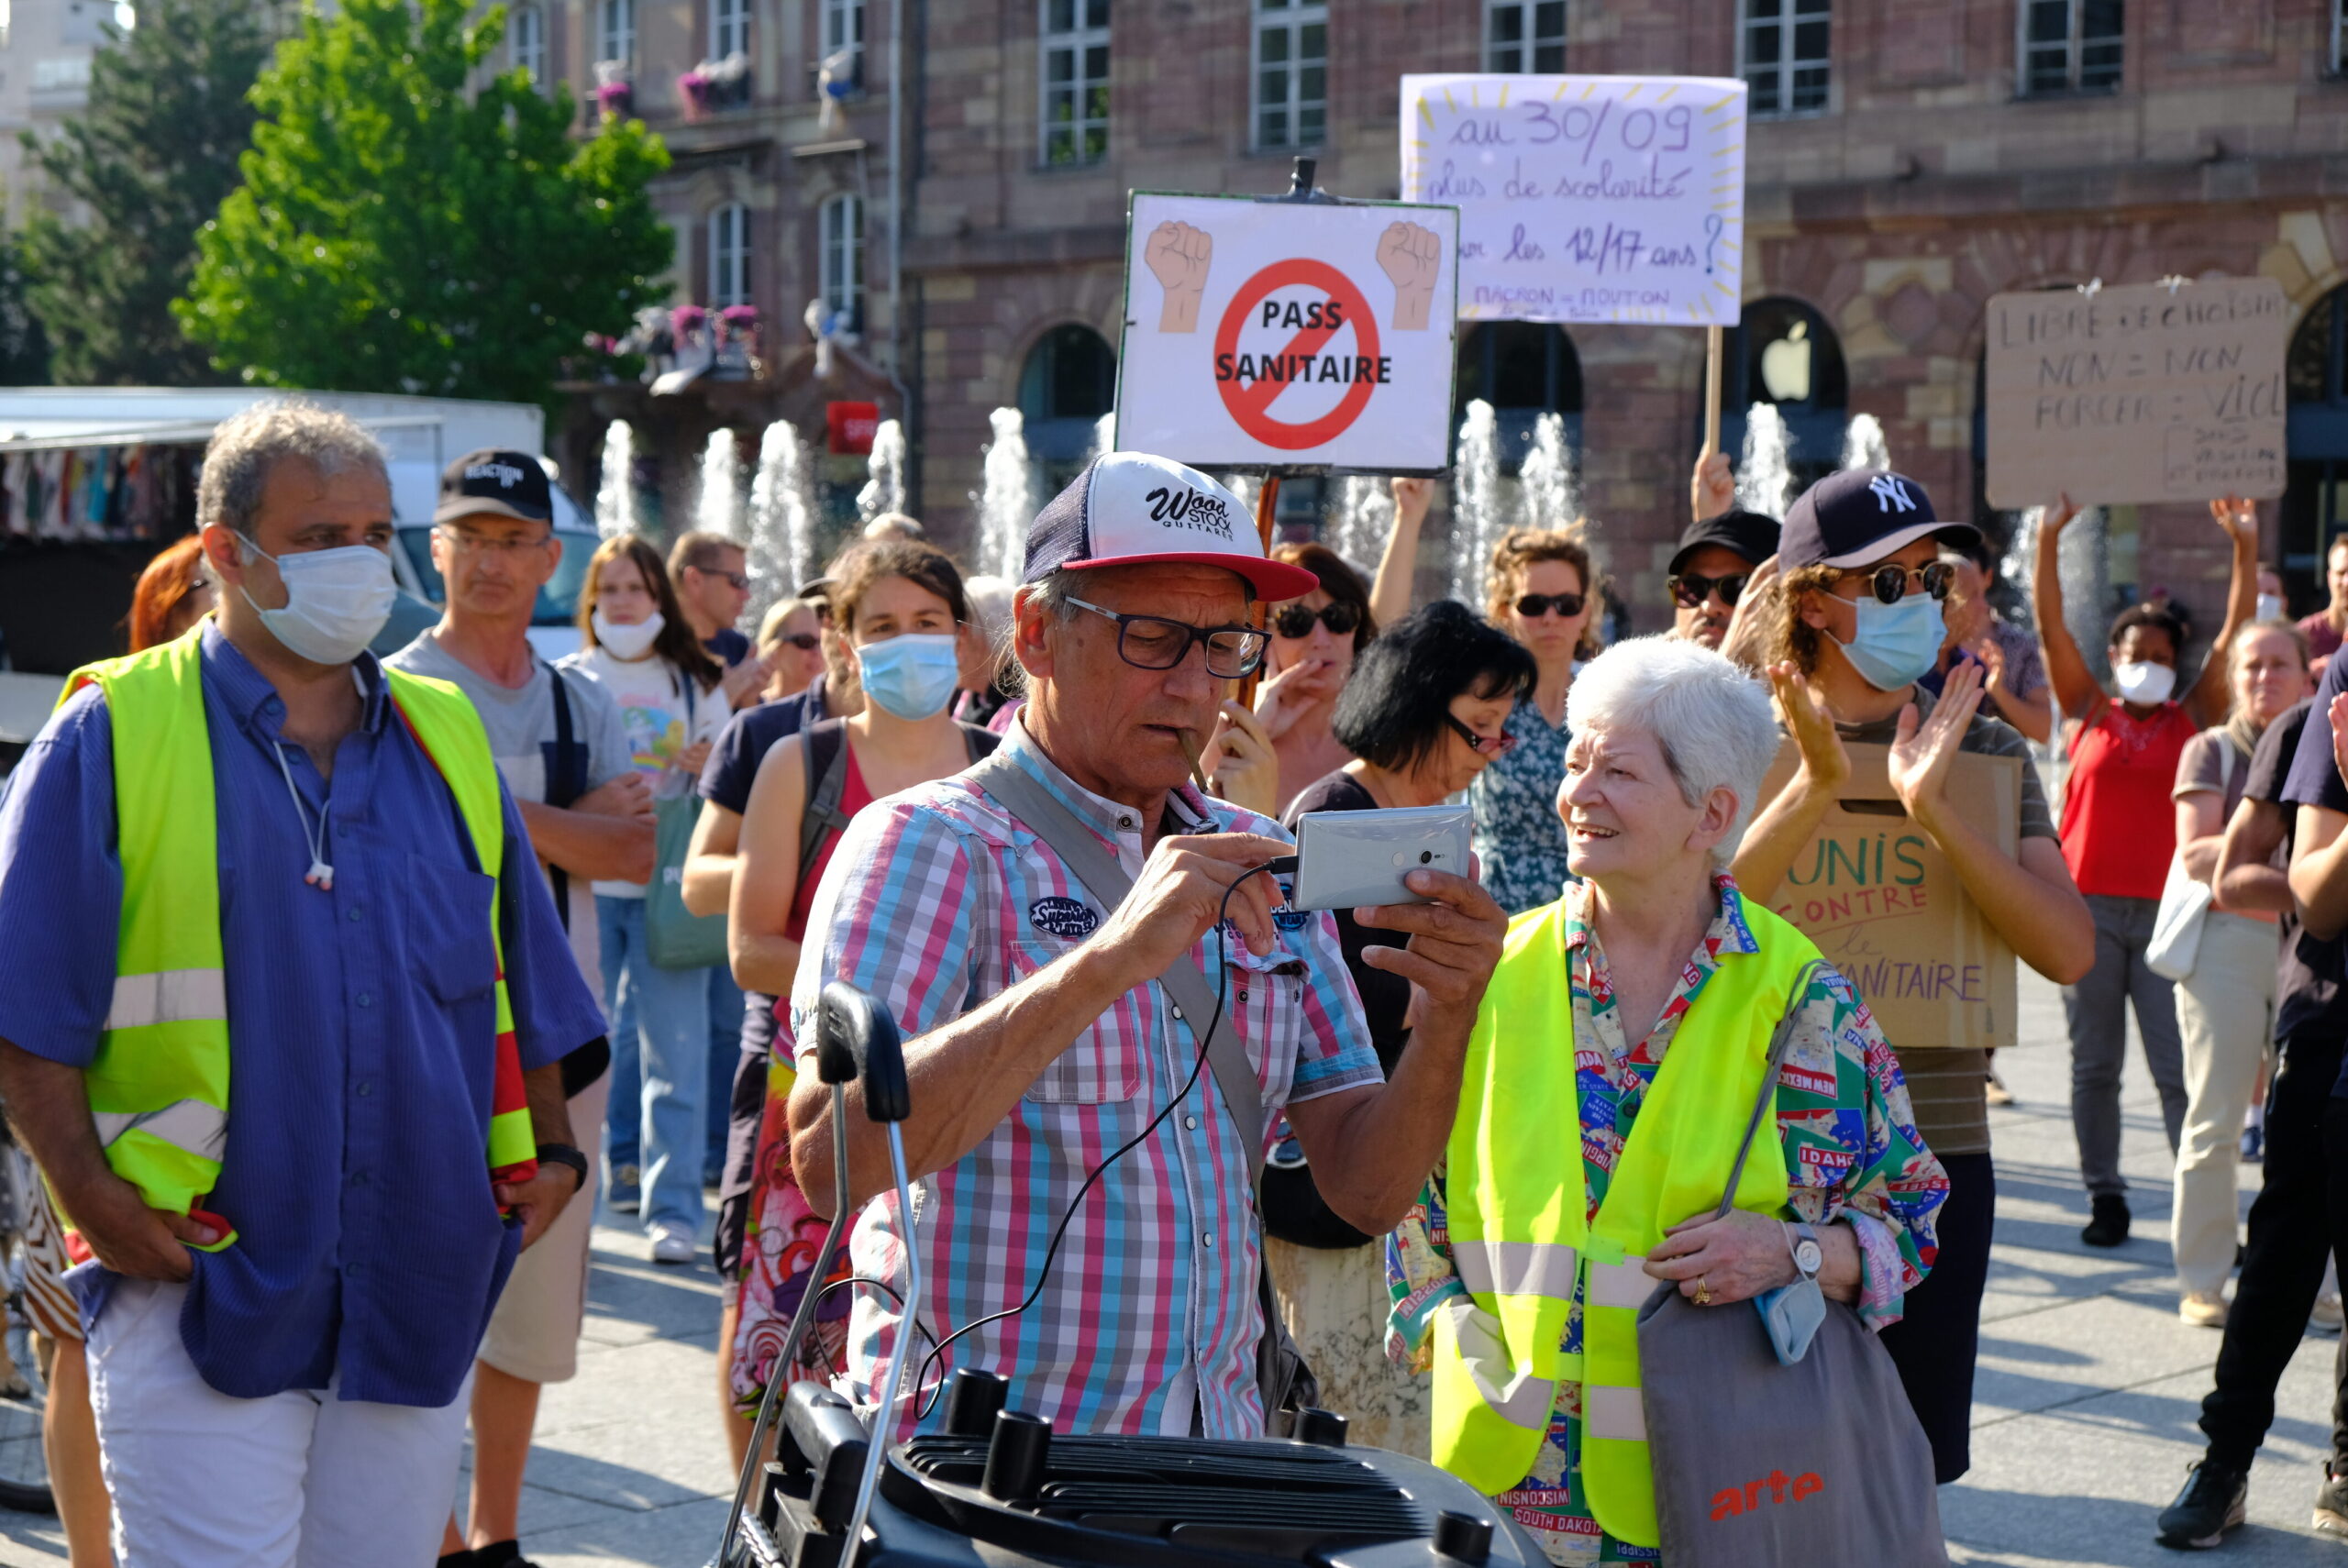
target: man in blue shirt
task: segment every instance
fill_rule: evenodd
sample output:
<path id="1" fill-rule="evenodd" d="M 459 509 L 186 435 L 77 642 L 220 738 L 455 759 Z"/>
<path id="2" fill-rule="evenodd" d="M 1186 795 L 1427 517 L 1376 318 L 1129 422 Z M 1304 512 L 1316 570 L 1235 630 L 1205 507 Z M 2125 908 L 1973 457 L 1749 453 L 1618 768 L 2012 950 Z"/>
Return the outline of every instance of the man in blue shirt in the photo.
<path id="1" fill-rule="evenodd" d="M 126 874 L 116 844 L 114 727 L 97 688 L 76 692 L 35 739 L 0 801 L 0 1097 L 98 1261 L 73 1278 L 88 1330 L 91 1378 L 122 1567 L 326 1563 L 406 1568 L 429 1560 L 455 1485 L 473 1351 L 515 1258 L 559 1216 L 584 1170 L 564 1111 L 561 1059 L 603 1034 L 601 1014 L 576 970 L 514 803 L 501 790 L 506 874 L 494 896 L 448 784 L 392 705 L 383 671 L 363 649 L 388 608 L 392 524 L 382 451 L 349 419 L 299 404 L 265 404 L 221 426 L 208 447 L 197 502 L 205 555 L 221 586 L 217 619 L 200 633 L 202 692 L 215 785 L 226 1013 L 233 1061 L 219 1181 L 202 1207 L 228 1220 L 238 1237 L 221 1252 L 204 1223 L 151 1209 L 109 1165 L 94 1126 L 83 1075 L 108 1022 Z M 497 963 L 481 922 L 493 900 L 539 1165 L 526 1183 L 493 1182 L 485 1159 L 495 1053 L 482 1024 Z"/>

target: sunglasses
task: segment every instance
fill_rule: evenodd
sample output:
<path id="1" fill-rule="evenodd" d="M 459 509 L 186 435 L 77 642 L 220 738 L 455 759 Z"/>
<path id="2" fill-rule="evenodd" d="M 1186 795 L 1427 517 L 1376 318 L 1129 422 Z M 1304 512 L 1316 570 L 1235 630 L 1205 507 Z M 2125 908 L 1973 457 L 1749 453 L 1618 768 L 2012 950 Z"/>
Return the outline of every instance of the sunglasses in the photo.
<path id="1" fill-rule="evenodd" d="M 1294 640 L 1310 636 L 1316 621 L 1334 635 L 1342 636 L 1352 634 L 1360 624 L 1361 616 L 1358 608 L 1349 603 L 1333 602 L 1316 612 L 1298 604 L 1284 606 L 1273 615 L 1272 627 L 1280 636 Z"/>
<path id="2" fill-rule="evenodd" d="M 750 586 L 750 580 L 747 573 L 738 571 L 723 571 L 699 568 L 709 575 L 722 579 L 737 591 L 748 591 Z"/>
<path id="3" fill-rule="evenodd" d="M 1843 578 L 1859 577 L 1867 582 L 1875 598 L 1885 605 L 1896 604 L 1907 596 L 1911 579 L 1919 580 L 1925 592 L 1934 601 L 1944 601 L 1955 583 L 1956 569 L 1953 562 L 1935 560 L 1913 569 L 1888 562 L 1870 572 L 1845 571 Z"/>
<path id="4" fill-rule="evenodd" d="M 1732 608 L 1736 605 L 1749 578 L 1748 572 L 1710 578 L 1694 574 L 1675 574 L 1667 579 L 1667 591 L 1678 604 L 1688 609 L 1700 608 L 1715 591 L 1724 604 Z"/>
<path id="5" fill-rule="evenodd" d="M 814 651 L 819 646 L 820 638 L 816 634 L 800 633 L 781 635 L 774 640 L 779 644 L 787 644 L 802 652 Z"/>
<path id="6" fill-rule="evenodd" d="M 1474 751 L 1492 761 L 1507 753 L 1516 745 L 1520 737 L 1512 735 L 1489 736 L 1476 731 L 1454 714 L 1446 712 L 1445 716 L 1446 722 L 1457 735 Z"/>
<path id="7" fill-rule="evenodd" d="M 1527 620 L 1537 619 L 1552 609 L 1560 618 L 1570 618 L 1582 613 L 1587 602 L 1585 595 L 1578 593 L 1561 593 L 1553 595 L 1525 594 L 1515 600 L 1514 610 L 1518 615 Z"/>

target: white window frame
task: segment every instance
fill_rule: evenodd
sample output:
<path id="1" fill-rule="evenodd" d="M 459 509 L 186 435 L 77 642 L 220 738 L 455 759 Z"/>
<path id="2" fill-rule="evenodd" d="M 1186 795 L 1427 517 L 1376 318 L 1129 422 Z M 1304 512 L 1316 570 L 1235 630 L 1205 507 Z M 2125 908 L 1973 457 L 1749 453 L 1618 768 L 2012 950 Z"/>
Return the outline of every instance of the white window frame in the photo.
<path id="1" fill-rule="evenodd" d="M 825 199 L 818 208 L 818 272 L 821 294 L 826 314 L 846 312 L 852 321 L 859 317 L 864 295 L 863 265 L 865 244 L 863 201 L 856 193 L 839 193 Z"/>
<path id="2" fill-rule="evenodd" d="M 593 0 L 595 6 L 597 56 L 598 61 L 613 61 L 633 70 L 637 39 L 637 0 Z"/>
<path id="3" fill-rule="evenodd" d="M 1801 13 L 1796 8 L 1806 0 L 1736 0 L 1737 77 L 1751 85 L 1755 71 L 1775 71 L 1778 105 L 1764 110 L 1755 95 L 1748 94 L 1752 117 L 1775 119 L 1815 116 L 1832 112 L 1833 89 L 1833 18 L 1831 7 L 1824 13 Z M 1756 28 L 1777 27 L 1781 33 L 1778 58 L 1774 67 L 1755 65 L 1749 59 L 1751 35 Z M 1827 50 L 1823 58 L 1799 58 L 1793 53 L 1800 27 L 1822 24 L 1827 29 Z M 1797 72 L 1821 69 L 1826 72 L 1825 93 L 1817 104 L 1795 107 Z"/>
<path id="4" fill-rule="evenodd" d="M 2348 47 L 2348 0 L 2333 0 L 2331 30 L 2331 56 L 2326 73 L 2334 76 L 2348 75 L 2348 69 L 2343 69 L 2343 49 Z"/>
<path id="5" fill-rule="evenodd" d="M 1095 0 L 1067 0 L 1075 27 L 1063 30 L 1053 30 L 1051 15 L 1056 0 L 1037 0 L 1039 44 L 1038 63 L 1038 160 L 1046 167 L 1080 167 L 1105 159 L 1109 120 L 1106 111 L 1097 117 L 1087 116 L 1084 109 L 1095 84 L 1106 91 L 1111 78 L 1106 72 L 1096 81 L 1086 74 L 1084 66 L 1095 48 L 1106 54 L 1111 45 L 1108 0 L 1098 0 L 1104 19 L 1097 26 L 1088 25 L 1088 14 Z M 1065 124 L 1054 120 L 1053 56 L 1064 53 L 1070 57 L 1070 82 L 1058 90 L 1072 94 L 1073 115 Z M 1054 158 L 1054 130 L 1065 128 L 1070 138 L 1071 157 Z M 1084 149 L 1088 131 L 1099 130 L 1103 147 L 1099 154 L 1088 155 Z"/>
<path id="6" fill-rule="evenodd" d="M 2101 94 L 2119 92 L 2124 85 L 2126 46 L 2126 9 L 2122 4 L 2120 33 L 2112 38 L 2099 37 L 2094 42 L 2099 48 L 2108 42 L 2121 50 L 2121 79 L 2107 86 L 2083 87 L 2082 83 L 2086 51 L 2090 45 L 2084 33 L 2088 0 L 2045 0 L 2066 6 L 2067 36 L 2061 47 L 2066 63 L 2065 84 L 2060 87 L 2032 87 L 2032 46 L 2030 37 L 2032 14 L 2041 0 L 2019 0 L 2016 8 L 2016 96 L 2021 97 L 2057 97 L 2079 94 Z M 2339 18 L 2334 9 L 2335 60 L 2337 56 Z M 2038 45 L 2037 49 L 2050 50 L 2058 46 Z"/>
<path id="7" fill-rule="evenodd" d="M 1560 52 L 1557 72 L 1566 69 L 1563 60 L 1570 21 L 1570 0 L 1486 0 L 1483 36 L 1484 70 L 1496 73 L 1542 73 L 1535 61 L 1540 48 L 1553 44 Z M 1501 57 L 1502 46 L 1495 36 L 1495 21 L 1502 15 L 1513 12 L 1518 16 L 1520 24 L 1519 42 L 1506 47 L 1517 52 L 1515 63 L 1505 62 Z M 1537 30 L 1540 11 L 1546 3 L 1559 6 L 1559 29 L 1554 38 L 1544 38 Z"/>
<path id="8" fill-rule="evenodd" d="M 1250 0 L 1249 143 L 1258 150 L 1302 149 L 1324 145 L 1328 141 L 1328 106 L 1327 85 L 1329 7 L 1325 0 Z M 1286 33 L 1285 103 L 1278 106 L 1263 99 L 1264 73 L 1263 45 L 1268 33 Z M 1317 101 L 1301 97 L 1301 79 L 1304 68 L 1301 48 L 1304 28 L 1315 25 L 1323 27 L 1323 52 L 1318 61 L 1323 72 L 1323 94 Z M 1275 106 L 1284 109 L 1287 116 L 1286 135 L 1276 141 L 1263 133 L 1264 112 Z M 1322 112 L 1320 131 L 1308 139 L 1301 126 L 1305 106 L 1317 104 Z"/>
<path id="9" fill-rule="evenodd" d="M 739 202 L 722 204 L 710 213 L 706 226 L 707 246 L 707 304 L 713 311 L 737 304 L 751 304 L 751 247 L 749 209 Z"/>
<path id="10" fill-rule="evenodd" d="M 752 6 L 751 0 L 708 0 L 709 57 L 712 61 L 721 61 L 737 52 L 748 53 Z"/>
<path id="11" fill-rule="evenodd" d="M 822 0 L 819 31 L 818 62 L 843 48 L 853 49 L 858 59 L 857 78 L 861 81 L 861 63 L 865 39 L 865 7 L 862 0 Z"/>
<path id="12" fill-rule="evenodd" d="M 526 71 L 534 86 L 544 84 L 547 50 L 546 17 L 543 9 L 537 4 L 515 6 L 509 17 L 507 27 L 507 50 L 511 67 Z"/>

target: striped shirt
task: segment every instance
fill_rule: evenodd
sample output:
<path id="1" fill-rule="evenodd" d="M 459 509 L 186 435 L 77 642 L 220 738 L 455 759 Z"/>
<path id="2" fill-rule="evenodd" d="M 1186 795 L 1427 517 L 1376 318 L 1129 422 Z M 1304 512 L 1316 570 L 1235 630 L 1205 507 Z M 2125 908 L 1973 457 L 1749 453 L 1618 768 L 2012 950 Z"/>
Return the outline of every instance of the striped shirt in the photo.
<path id="1" fill-rule="evenodd" d="M 946 1366 L 986 1366 L 1013 1379 L 1010 1407 L 1049 1419 L 1058 1431 L 1202 1432 L 1211 1437 L 1260 1437 L 1265 1419 L 1256 1385 L 1258 1250 L 1248 1158 L 1211 1070 L 1200 1070 L 1182 1107 L 1104 1174 L 1071 1218 L 1048 1281 L 1033 1308 L 956 1342 Z M 971 783 L 947 778 L 892 796 L 861 812 L 841 839 L 815 897 L 790 1008 L 795 1039 L 811 1043 L 813 1007 L 825 983 L 844 978 L 888 1005 L 908 1041 L 935 1030 L 1069 954 L 1102 922 L 1103 911 L 1051 849 Z M 1137 1133 L 1192 1078 L 1199 1045 L 1155 981 L 1122 996 L 1030 1085 L 1013 1112 L 961 1159 L 912 1185 L 924 1264 L 920 1320 L 938 1335 L 1018 1305 L 1034 1286 L 1053 1232 L 1091 1169 Z M 1331 918 L 1322 912 L 1294 923 L 1262 959 L 1230 939 L 1228 1008 L 1258 1076 L 1266 1121 L 1281 1106 L 1382 1080 Z M 1015 723 L 1001 751 L 1047 788 L 1138 877 L 1146 841 L 1138 813 L 1075 785 Z M 848 1340 L 850 1389 L 866 1400 L 892 1345 L 897 1310 L 874 1292 L 858 1291 Z M 871 1202 L 855 1222 L 849 1250 L 858 1275 L 902 1279 L 902 1223 L 893 1194 Z M 1168 818 L 1177 832 L 1245 832 L 1286 839 L 1278 823 L 1185 788 L 1167 799 Z M 1212 987 L 1222 988 L 1222 945 L 1212 933 L 1191 951 Z"/>

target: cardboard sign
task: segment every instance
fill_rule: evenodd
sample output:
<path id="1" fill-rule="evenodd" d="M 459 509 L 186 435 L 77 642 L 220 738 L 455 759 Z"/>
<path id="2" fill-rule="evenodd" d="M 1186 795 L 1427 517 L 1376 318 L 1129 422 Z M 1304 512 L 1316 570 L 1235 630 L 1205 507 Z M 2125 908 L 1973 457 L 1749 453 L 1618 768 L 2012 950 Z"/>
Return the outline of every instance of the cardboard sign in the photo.
<path id="1" fill-rule="evenodd" d="M 1907 817 L 1887 778 L 1888 746 L 1847 744 L 1853 771 L 1811 842 L 1802 849 L 1769 902 L 1774 911 L 1811 936 L 1828 961 L 1853 982 L 1894 1048 L 1987 1047 L 2015 1043 L 2016 957 L 1966 892 L 1956 873 L 1930 835 Z M 2017 847 L 2021 759 L 1963 754 L 1955 759 L 1945 792 L 1965 820 L 2010 855 Z M 1799 750 L 1788 738 L 1766 778 L 1761 799 L 1772 800 L 1799 767 Z"/>
<path id="2" fill-rule="evenodd" d="M 2090 295 L 2071 290 L 1998 294 L 1988 304 L 1986 374 L 1988 491 L 1992 506 L 2009 509 L 2037 505 L 2064 491 L 2080 504 L 2204 501 L 2229 494 L 2268 499 L 2283 494 L 2286 480 L 2285 362 L 2289 312 L 2279 282 L 2267 277 L 2104 288 Z"/>
<path id="3" fill-rule="evenodd" d="M 1335 204 L 1272 203 L 1247 198 L 1135 193 L 1130 211 L 1125 318 L 1118 369 L 1117 428 L 1125 444 L 1204 468 L 1313 467 L 1396 472 L 1437 471 L 1447 466 L 1453 357 L 1457 213 L 1448 208 L 1387 203 Z"/>
<path id="4" fill-rule="evenodd" d="M 1401 80 L 1401 194 L 1412 200 L 1456 204 L 1460 210 L 1460 315 L 1463 319 L 1734 325 L 1740 317 L 1747 87 L 1742 81 L 1686 76 L 1407 75 Z"/>

